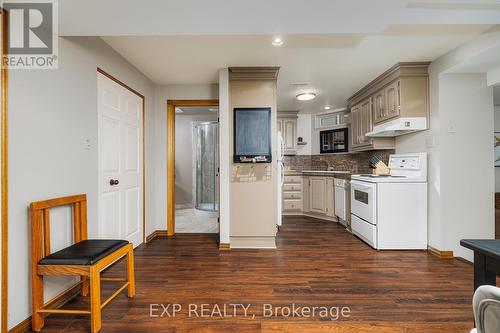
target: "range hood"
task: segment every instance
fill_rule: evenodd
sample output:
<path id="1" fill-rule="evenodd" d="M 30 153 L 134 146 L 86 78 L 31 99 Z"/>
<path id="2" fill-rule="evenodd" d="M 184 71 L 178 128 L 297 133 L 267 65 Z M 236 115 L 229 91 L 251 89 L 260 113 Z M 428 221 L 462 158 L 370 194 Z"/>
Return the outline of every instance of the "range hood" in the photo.
<path id="1" fill-rule="evenodd" d="M 394 137 L 427 129 L 427 119 L 424 117 L 409 117 L 405 118 L 399 118 L 379 124 L 374 126 L 372 131 L 366 134 L 366 136 L 371 137 Z"/>

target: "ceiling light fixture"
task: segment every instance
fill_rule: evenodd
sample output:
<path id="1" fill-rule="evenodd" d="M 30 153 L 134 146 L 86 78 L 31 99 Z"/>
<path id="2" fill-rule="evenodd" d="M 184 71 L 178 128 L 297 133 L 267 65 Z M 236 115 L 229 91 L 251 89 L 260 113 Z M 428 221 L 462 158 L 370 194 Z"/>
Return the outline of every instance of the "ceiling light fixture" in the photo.
<path id="1" fill-rule="evenodd" d="M 209 108 L 208 111 L 212 112 L 216 112 L 219 111 L 218 108 Z"/>
<path id="2" fill-rule="evenodd" d="M 314 99 L 316 96 L 316 94 L 311 92 L 303 92 L 305 93 L 301 93 L 297 95 L 296 96 L 297 100 L 302 101 L 306 101 Z"/>
<path id="3" fill-rule="evenodd" d="M 281 38 L 277 37 L 273 39 L 272 44 L 272 45 L 276 46 L 280 46 L 284 44 L 284 42 Z"/>
<path id="4" fill-rule="evenodd" d="M 184 113 L 184 111 L 180 108 L 176 107 L 175 109 L 175 113 L 178 114 Z"/>
<path id="5" fill-rule="evenodd" d="M 325 107 L 324 105 L 324 110 L 330 110 L 331 108 L 331 106 L 327 105 Z"/>

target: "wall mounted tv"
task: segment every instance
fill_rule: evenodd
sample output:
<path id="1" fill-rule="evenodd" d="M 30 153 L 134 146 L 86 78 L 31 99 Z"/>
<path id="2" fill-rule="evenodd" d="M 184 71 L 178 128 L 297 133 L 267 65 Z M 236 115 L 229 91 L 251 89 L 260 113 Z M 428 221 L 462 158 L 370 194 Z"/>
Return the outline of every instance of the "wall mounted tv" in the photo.
<path id="1" fill-rule="evenodd" d="M 234 154 L 233 161 L 236 163 L 272 163 L 271 146 L 271 108 L 234 108 Z"/>

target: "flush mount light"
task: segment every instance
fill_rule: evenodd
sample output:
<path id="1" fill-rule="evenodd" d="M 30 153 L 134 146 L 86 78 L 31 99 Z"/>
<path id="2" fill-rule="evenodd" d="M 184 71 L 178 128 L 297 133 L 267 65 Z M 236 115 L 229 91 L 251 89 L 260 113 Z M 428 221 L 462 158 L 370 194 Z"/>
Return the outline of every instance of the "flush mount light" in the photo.
<path id="1" fill-rule="evenodd" d="M 311 92 L 306 92 L 296 95 L 297 100 L 302 101 L 306 101 L 314 99 L 316 96 L 316 94 Z"/>
<path id="2" fill-rule="evenodd" d="M 175 113 L 178 114 L 184 113 L 185 112 L 181 109 L 177 107 L 175 109 Z"/>
<path id="3" fill-rule="evenodd" d="M 273 39 L 272 44 L 272 45 L 276 46 L 280 46 L 284 44 L 284 42 L 281 38 L 277 37 Z"/>
<path id="4" fill-rule="evenodd" d="M 327 106 L 329 105 L 325 106 L 324 105 L 324 110 L 330 110 L 331 108 L 331 106 Z"/>

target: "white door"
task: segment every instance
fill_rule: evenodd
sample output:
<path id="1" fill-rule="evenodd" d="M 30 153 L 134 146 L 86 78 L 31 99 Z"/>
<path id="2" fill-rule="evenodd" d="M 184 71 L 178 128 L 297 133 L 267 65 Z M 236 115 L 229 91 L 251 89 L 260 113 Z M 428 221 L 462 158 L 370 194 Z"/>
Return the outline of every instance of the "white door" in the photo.
<path id="1" fill-rule="evenodd" d="M 133 243 L 134 247 L 142 243 L 143 237 L 143 180 L 142 125 L 143 119 L 142 98 L 101 74 L 98 74 L 99 152 L 99 175 L 100 179 L 98 208 L 99 212 L 99 237 L 106 239 L 125 239 Z"/>

